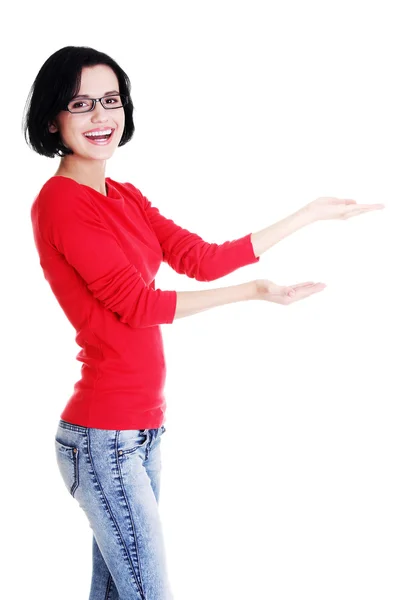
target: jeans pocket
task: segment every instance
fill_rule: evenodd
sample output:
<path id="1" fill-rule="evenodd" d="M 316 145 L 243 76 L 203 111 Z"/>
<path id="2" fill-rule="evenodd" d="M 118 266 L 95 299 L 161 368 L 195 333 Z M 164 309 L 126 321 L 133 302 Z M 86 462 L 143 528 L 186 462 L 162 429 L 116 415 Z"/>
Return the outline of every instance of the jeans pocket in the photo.
<path id="1" fill-rule="evenodd" d="M 118 454 L 120 457 L 125 456 L 129 456 L 145 446 L 147 444 L 148 438 L 147 430 L 126 430 L 120 433 L 120 437 L 118 447 Z"/>
<path id="2" fill-rule="evenodd" d="M 63 480 L 70 494 L 74 496 L 79 484 L 79 466 L 78 461 L 79 449 L 74 446 L 69 446 L 62 443 L 59 440 L 55 439 L 55 447 L 57 464 Z"/>

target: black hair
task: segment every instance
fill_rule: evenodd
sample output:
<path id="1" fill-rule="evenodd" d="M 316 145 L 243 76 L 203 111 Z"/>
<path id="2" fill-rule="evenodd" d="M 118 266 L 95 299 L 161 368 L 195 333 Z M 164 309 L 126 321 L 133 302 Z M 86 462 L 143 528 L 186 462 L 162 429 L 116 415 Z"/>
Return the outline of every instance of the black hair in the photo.
<path id="1" fill-rule="evenodd" d="M 98 65 L 106 65 L 112 68 L 118 80 L 120 93 L 128 96 L 129 101 L 123 108 L 125 115 L 125 128 L 118 146 L 122 146 L 132 139 L 134 132 L 133 113 L 134 107 L 130 96 L 131 84 L 128 76 L 116 62 L 109 55 L 86 46 L 66 46 L 52 54 L 44 63 L 38 73 L 31 88 L 26 102 L 22 126 L 26 143 L 39 154 L 47 157 L 62 156 L 74 153 L 62 143 L 59 132 L 53 133 L 49 132 L 49 125 L 61 110 L 65 109 L 69 101 L 79 92 L 82 68 Z"/>

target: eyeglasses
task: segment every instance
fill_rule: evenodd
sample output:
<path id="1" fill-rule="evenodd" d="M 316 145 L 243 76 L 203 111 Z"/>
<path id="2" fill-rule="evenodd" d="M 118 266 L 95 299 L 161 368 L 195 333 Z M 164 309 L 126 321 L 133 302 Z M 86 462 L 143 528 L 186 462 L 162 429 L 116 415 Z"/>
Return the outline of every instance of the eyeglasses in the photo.
<path id="1" fill-rule="evenodd" d="M 67 106 L 64 110 L 66 110 L 72 113 L 83 113 L 92 111 L 95 107 L 97 102 L 101 102 L 102 106 L 106 109 L 113 109 L 120 108 L 127 105 L 129 100 L 128 96 L 119 94 L 121 95 L 111 95 L 105 96 L 101 98 L 96 99 L 88 98 L 78 98 L 70 101 Z"/>

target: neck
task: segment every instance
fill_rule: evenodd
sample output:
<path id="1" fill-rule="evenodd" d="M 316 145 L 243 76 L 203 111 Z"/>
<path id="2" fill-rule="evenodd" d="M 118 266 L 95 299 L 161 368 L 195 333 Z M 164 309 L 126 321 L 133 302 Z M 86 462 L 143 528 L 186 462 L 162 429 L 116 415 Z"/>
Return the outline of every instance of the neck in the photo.
<path id="1" fill-rule="evenodd" d="M 71 178 L 77 181 L 78 183 L 86 185 L 107 196 L 107 193 L 105 179 L 105 172 L 106 160 L 83 160 L 80 158 L 78 162 L 75 156 L 71 155 L 67 155 L 66 157 L 62 157 L 55 176 L 63 176 Z"/>

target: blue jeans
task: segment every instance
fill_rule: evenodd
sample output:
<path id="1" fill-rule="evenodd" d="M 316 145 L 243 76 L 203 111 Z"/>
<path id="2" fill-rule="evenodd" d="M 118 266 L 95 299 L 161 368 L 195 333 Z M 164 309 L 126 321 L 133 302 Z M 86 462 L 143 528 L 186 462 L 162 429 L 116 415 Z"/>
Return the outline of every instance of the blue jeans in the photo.
<path id="1" fill-rule="evenodd" d="M 93 569 L 89 600 L 169 600 L 173 598 L 168 581 L 163 534 L 158 508 L 161 466 L 160 447 L 161 437 L 166 428 L 135 430 L 109 430 L 85 427 L 69 423 L 60 419 L 55 438 L 56 457 L 59 470 L 69 493 L 76 499 L 88 518 L 93 534 Z"/>

